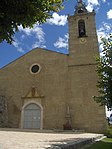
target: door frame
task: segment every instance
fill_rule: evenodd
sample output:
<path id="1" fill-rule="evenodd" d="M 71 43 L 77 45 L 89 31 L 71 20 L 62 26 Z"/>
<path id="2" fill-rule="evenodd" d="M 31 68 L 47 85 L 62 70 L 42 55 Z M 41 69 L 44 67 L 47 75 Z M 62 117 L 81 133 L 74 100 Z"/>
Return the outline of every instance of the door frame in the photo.
<path id="1" fill-rule="evenodd" d="M 20 128 L 22 128 L 23 130 L 24 126 L 24 113 L 25 107 L 29 105 L 30 104 L 35 104 L 40 107 L 40 111 L 41 115 L 40 113 L 41 117 L 40 124 L 40 129 L 43 129 L 43 108 L 40 103 L 36 102 L 38 101 L 30 100 L 32 101 L 29 101 L 23 105 L 22 109 L 21 110 L 21 124 Z"/>

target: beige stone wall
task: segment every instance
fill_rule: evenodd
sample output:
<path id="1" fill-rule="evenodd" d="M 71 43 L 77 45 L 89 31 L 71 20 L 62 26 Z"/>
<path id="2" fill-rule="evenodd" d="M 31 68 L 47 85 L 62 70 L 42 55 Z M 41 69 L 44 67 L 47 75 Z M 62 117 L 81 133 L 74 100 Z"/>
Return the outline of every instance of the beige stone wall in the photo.
<path id="1" fill-rule="evenodd" d="M 69 89 L 69 104 L 71 113 L 72 121 L 72 125 L 76 128 L 74 129 L 79 129 L 81 128 L 87 131 L 88 132 L 102 132 L 105 130 L 106 126 L 105 112 L 104 107 L 100 107 L 99 104 L 94 101 L 93 98 L 94 95 L 98 95 L 98 92 L 96 86 L 97 78 L 94 65 L 87 65 L 85 66 L 79 66 L 69 67 Z"/>
<path id="2" fill-rule="evenodd" d="M 93 100 L 92 96 L 98 95 L 98 90 L 96 86 L 98 78 L 95 69 L 96 71 L 96 65 L 95 56 L 99 54 L 98 47 L 98 43 L 96 34 L 95 19 L 95 15 L 93 11 L 92 13 L 82 14 L 75 14 L 74 16 L 70 16 L 68 17 L 69 23 L 69 43 L 70 55 L 68 59 L 69 83 L 69 90 L 68 94 L 70 106 L 71 107 L 72 121 L 74 127 L 79 128 L 84 128 L 84 130 L 91 132 L 101 132 L 105 131 L 106 127 L 106 124 L 105 111 L 104 107 L 99 107 L 99 105 Z M 86 33 L 87 37 L 79 38 L 78 33 L 78 21 L 82 18 L 85 22 Z M 86 40 L 85 42 L 81 42 L 81 38 Z"/>
<path id="3" fill-rule="evenodd" d="M 69 64 L 72 65 L 86 64 L 90 63 L 94 63 L 95 61 L 95 57 L 98 53 L 98 43 L 96 35 L 96 30 L 94 16 L 95 18 L 94 13 L 90 13 L 86 14 L 80 14 L 82 15 L 77 14 L 73 16 L 69 16 L 68 18 L 69 28 L 69 49 L 70 53 Z M 83 43 L 81 41 L 81 38 L 79 38 L 78 27 L 78 22 L 81 18 L 82 19 L 85 21 L 86 33 L 87 37 L 83 38 L 87 41 Z"/>
<path id="4" fill-rule="evenodd" d="M 26 101 L 27 100 L 28 101 L 29 99 L 25 99 L 21 98 L 26 95 L 30 88 L 35 87 L 36 87 L 41 95 L 45 96 L 40 99 L 41 100 L 35 99 L 42 105 L 43 109 L 43 128 L 47 129 L 58 128 L 62 128 L 65 118 L 65 106 L 66 94 L 67 88 L 66 90 L 67 70 L 67 62 L 66 60 L 67 56 L 53 52 L 40 49 L 36 49 L 31 52 L 20 58 L 19 59 L 0 70 L 0 90 L 2 90 L 3 94 L 5 94 L 8 99 L 8 112 L 9 126 L 12 127 L 20 127 L 21 121 L 21 111 L 22 107 Z M 41 72 L 35 75 L 30 73 L 30 66 L 35 63 L 38 63 L 41 67 Z"/>
<path id="5" fill-rule="evenodd" d="M 95 72 L 96 66 L 95 57 L 98 53 L 98 44 L 96 34 L 95 22 L 94 17 L 94 13 L 88 13 L 86 14 L 76 15 L 68 17 L 69 25 L 69 55 L 70 56 L 42 49 L 35 49 L 13 62 L 6 66 L 0 70 L 0 94 L 6 96 L 8 104 L 8 127 L 22 127 L 22 110 L 24 106 L 28 103 L 33 102 L 38 103 L 41 107 L 42 111 L 41 122 L 41 128 L 46 129 L 63 129 L 63 125 L 66 121 L 65 117 L 67 112 L 67 108 L 69 105 L 71 117 L 71 124 L 73 129 L 83 129 L 89 132 L 104 132 L 106 127 L 106 123 L 104 107 L 99 107 L 99 105 L 93 100 L 92 96 L 97 95 L 98 91 L 96 85 L 97 79 L 96 70 Z M 85 37 L 86 41 L 83 44 L 78 36 L 78 19 L 84 19 L 85 21 L 87 37 Z M 30 71 L 31 66 L 36 63 L 39 64 L 41 68 L 40 72 L 37 74 L 31 74 Z M 36 88 L 38 97 L 30 97 L 32 93 L 32 88 Z"/>

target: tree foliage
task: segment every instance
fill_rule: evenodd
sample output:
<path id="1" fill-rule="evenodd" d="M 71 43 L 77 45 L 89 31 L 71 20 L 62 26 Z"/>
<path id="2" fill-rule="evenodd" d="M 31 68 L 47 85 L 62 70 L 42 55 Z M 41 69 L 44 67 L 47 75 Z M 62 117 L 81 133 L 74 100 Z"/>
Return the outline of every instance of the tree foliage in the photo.
<path id="1" fill-rule="evenodd" d="M 5 40 L 9 43 L 11 44 L 13 40 L 13 35 L 14 35 L 17 30 L 18 32 L 18 26 L 22 25 L 23 28 L 30 27 L 31 29 L 36 22 L 40 23 L 44 23 L 46 20 L 47 19 L 51 17 L 51 12 L 58 11 L 61 9 L 62 9 L 62 4 L 63 0 L 0 0 L 0 42 L 1 42 Z"/>
<path id="2" fill-rule="evenodd" d="M 97 85 L 97 86 L 99 90 L 99 94 L 100 92 L 99 96 L 96 97 L 95 95 L 94 100 L 95 98 L 96 102 L 101 103 L 101 105 L 106 105 L 109 111 L 110 110 L 112 109 L 112 35 L 108 35 L 110 36 L 106 38 L 101 38 L 102 43 L 101 44 L 103 48 L 102 54 L 104 55 L 100 58 L 99 56 L 97 59 L 98 64 L 97 67 L 97 72 L 99 79 Z"/>

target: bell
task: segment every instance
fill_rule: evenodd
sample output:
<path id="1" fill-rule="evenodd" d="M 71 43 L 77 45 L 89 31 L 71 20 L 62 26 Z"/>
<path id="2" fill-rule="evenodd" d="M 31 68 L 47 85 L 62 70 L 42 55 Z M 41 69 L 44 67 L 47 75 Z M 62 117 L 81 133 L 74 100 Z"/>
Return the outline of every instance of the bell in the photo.
<path id="1" fill-rule="evenodd" d="M 84 34 L 84 29 L 81 29 L 80 32 L 82 34 Z"/>

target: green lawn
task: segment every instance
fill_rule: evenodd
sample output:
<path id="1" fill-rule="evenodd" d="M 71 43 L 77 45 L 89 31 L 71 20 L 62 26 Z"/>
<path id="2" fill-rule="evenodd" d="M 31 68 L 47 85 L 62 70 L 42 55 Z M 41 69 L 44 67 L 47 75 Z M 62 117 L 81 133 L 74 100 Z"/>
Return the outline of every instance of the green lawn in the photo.
<path id="1" fill-rule="evenodd" d="M 110 138 L 112 138 L 112 126 L 109 126 L 107 130 L 106 136 Z"/>
<path id="2" fill-rule="evenodd" d="M 112 149 L 112 124 L 110 127 L 109 125 L 107 131 L 105 135 L 108 137 L 104 139 L 93 144 L 88 147 L 85 148 L 88 149 Z"/>
<path id="3" fill-rule="evenodd" d="M 112 149 L 112 138 L 106 138 L 102 140 L 98 142 L 97 142 L 86 148 L 87 149 Z"/>

